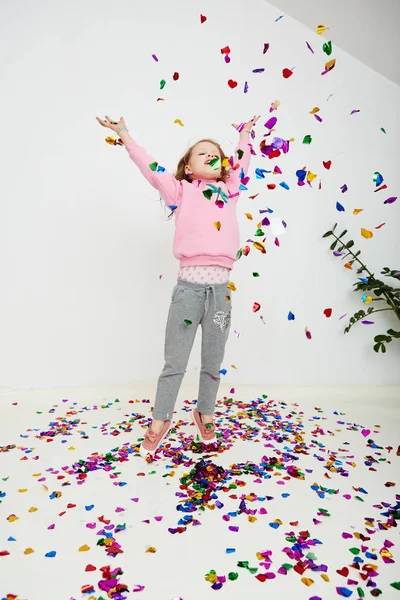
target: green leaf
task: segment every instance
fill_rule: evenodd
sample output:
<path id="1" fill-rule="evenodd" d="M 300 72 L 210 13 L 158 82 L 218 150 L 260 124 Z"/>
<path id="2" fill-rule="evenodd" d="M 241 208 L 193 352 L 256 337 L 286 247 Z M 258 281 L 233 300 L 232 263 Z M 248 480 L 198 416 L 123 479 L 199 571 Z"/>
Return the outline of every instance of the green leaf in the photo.
<path id="1" fill-rule="evenodd" d="M 346 228 L 341 234 L 340 233 L 339 239 L 343 237 L 347 232 Z"/>
<path id="2" fill-rule="evenodd" d="M 374 339 L 375 342 L 380 343 L 384 342 L 386 339 L 386 335 L 382 334 L 375 336 Z"/>
<path id="3" fill-rule="evenodd" d="M 332 230 L 334 232 L 337 226 L 337 224 L 336 222 Z"/>
<path id="4" fill-rule="evenodd" d="M 330 248 L 330 250 L 334 251 L 338 242 L 336 239 L 331 245 Z"/>
<path id="5" fill-rule="evenodd" d="M 354 241 L 350 240 L 346 245 L 345 248 L 347 249 L 351 248 L 354 244 Z"/>
<path id="6" fill-rule="evenodd" d="M 375 352 L 379 353 L 379 350 L 381 345 L 382 344 L 378 343 L 373 346 L 375 347 L 373 347 Z"/>
<path id="7" fill-rule="evenodd" d="M 386 332 L 390 335 L 395 338 L 400 338 L 400 332 L 397 332 L 392 329 L 390 329 Z"/>
<path id="8" fill-rule="evenodd" d="M 326 238 L 332 235 L 333 232 L 331 231 L 329 231 L 325 233 L 322 237 L 322 238 Z"/>

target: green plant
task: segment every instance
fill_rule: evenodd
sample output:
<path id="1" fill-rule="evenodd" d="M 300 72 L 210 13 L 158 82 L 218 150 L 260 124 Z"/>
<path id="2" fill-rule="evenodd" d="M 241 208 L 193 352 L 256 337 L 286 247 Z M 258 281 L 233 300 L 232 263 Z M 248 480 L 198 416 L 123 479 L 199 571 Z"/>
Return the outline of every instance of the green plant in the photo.
<path id="1" fill-rule="evenodd" d="M 353 325 L 360 321 L 365 323 L 365 317 L 372 315 L 374 313 L 386 311 L 393 311 L 400 322 L 400 288 L 395 288 L 388 284 L 376 278 L 369 270 L 365 264 L 359 259 L 360 251 L 356 251 L 355 255 L 351 249 L 354 245 L 353 239 L 345 243 L 342 239 L 346 234 L 348 230 L 344 230 L 338 237 L 335 233 L 337 222 L 333 228 L 321 237 L 325 238 L 333 236 L 335 240 L 330 247 L 335 256 L 341 256 L 343 261 L 348 256 L 352 257 L 344 266 L 351 269 L 354 262 L 358 262 L 360 266 L 357 271 L 358 275 L 366 273 L 368 277 L 359 277 L 359 281 L 353 284 L 354 291 L 360 292 L 364 292 L 362 299 L 365 303 L 385 302 L 386 307 L 377 309 L 373 306 L 369 307 L 366 312 L 363 310 L 357 311 L 350 319 L 348 326 L 345 328 L 344 333 L 348 333 Z M 386 344 L 390 343 L 393 339 L 400 339 L 400 331 L 389 329 L 385 334 L 381 334 L 374 337 L 375 344 L 374 347 L 375 352 L 386 352 Z M 393 278 L 400 282 L 400 271 L 392 270 L 386 267 L 381 272 L 382 275 Z M 368 295 L 367 297 L 367 292 L 373 293 L 375 297 Z"/>

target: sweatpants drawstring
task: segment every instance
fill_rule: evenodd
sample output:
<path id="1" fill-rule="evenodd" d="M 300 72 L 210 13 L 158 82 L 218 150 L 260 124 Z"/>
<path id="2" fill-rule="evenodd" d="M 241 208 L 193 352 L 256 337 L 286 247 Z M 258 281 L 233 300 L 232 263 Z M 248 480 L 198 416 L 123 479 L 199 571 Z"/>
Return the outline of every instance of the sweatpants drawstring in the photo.
<path id="1" fill-rule="evenodd" d="M 206 296 L 205 309 L 205 313 L 207 314 L 209 306 L 209 298 L 210 292 L 213 292 L 214 300 L 214 307 L 215 311 L 217 307 L 216 300 L 216 294 L 215 287 L 212 285 L 206 287 Z"/>

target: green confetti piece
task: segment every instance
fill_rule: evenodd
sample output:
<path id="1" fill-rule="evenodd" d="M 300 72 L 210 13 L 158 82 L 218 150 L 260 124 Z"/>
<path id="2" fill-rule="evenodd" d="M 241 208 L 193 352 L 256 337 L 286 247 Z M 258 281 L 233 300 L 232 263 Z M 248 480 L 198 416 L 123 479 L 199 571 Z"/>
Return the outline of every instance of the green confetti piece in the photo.
<path id="1" fill-rule="evenodd" d="M 285 563 L 281 566 L 287 571 L 288 571 L 293 568 L 293 565 L 288 563 Z"/>
<path id="2" fill-rule="evenodd" d="M 361 497 L 357 496 L 355 496 L 355 499 L 360 500 L 358 501 L 364 502 L 364 501 Z"/>
<path id="3" fill-rule="evenodd" d="M 244 251 L 240 250 L 237 252 L 236 259 L 238 259 L 242 256 L 243 252 Z"/>
<path id="4" fill-rule="evenodd" d="M 396 590 L 400 590 L 400 581 L 398 582 L 394 582 L 390 584 L 391 586 L 392 587 L 396 589 Z"/>
<path id="5" fill-rule="evenodd" d="M 184 322 L 186 326 L 188 326 L 192 324 L 192 321 L 191 321 L 187 319 L 185 319 Z"/>
<path id="6" fill-rule="evenodd" d="M 317 561 L 317 556 L 313 553 L 311 552 L 306 555 L 306 557 L 307 559 L 315 561 L 316 559 Z"/>
<path id="7" fill-rule="evenodd" d="M 332 53 L 332 42 L 330 41 L 323 44 L 323 52 L 327 54 L 329 57 Z"/>
<path id="8" fill-rule="evenodd" d="M 260 276 L 259 273 L 255 272 L 252 273 L 253 277 L 259 277 Z"/>
<path id="9" fill-rule="evenodd" d="M 165 86 L 166 85 L 166 81 L 165 80 L 161 80 L 160 85 L 160 89 L 162 90 Z"/>
<path id="10" fill-rule="evenodd" d="M 303 144 L 311 144 L 312 140 L 312 139 L 311 135 L 306 135 L 303 140 Z"/>
<path id="11" fill-rule="evenodd" d="M 240 567 L 248 569 L 249 567 L 249 562 L 247 561 L 238 561 L 237 566 Z"/>
<path id="12" fill-rule="evenodd" d="M 251 568 L 247 569 L 249 570 L 251 574 L 256 574 L 258 570 L 258 567 L 254 567 L 256 568 Z"/>
<path id="13" fill-rule="evenodd" d="M 361 551 L 357 548 L 350 548 L 349 551 L 354 555 L 358 555 L 360 552 Z"/>
<path id="14" fill-rule="evenodd" d="M 240 149 L 237 150 L 238 158 L 240 161 L 244 153 L 244 151 Z"/>
<path id="15" fill-rule="evenodd" d="M 209 164 L 214 170 L 218 170 L 221 166 L 221 159 L 219 158 L 214 158 L 216 159 L 212 159 Z"/>
<path id="16" fill-rule="evenodd" d="M 228 575 L 228 579 L 232 581 L 236 580 L 237 578 L 238 580 L 239 574 L 235 572 L 230 572 Z"/>
<path id="17" fill-rule="evenodd" d="M 202 192 L 204 193 L 203 194 L 206 199 L 210 200 L 212 196 L 212 190 L 206 190 Z"/>
<path id="18" fill-rule="evenodd" d="M 255 236 L 258 236 L 263 237 L 265 235 L 263 231 L 260 229 L 258 229 L 255 234 Z"/>
<path id="19" fill-rule="evenodd" d="M 157 162 L 154 162 L 150 164 L 149 167 L 153 172 L 157 170 L 158 164 Z"/>
<path id="20" fill-rule="evenodd" d="M 380 128 L 381 131 L 386 134 L 386 130 L 384 128 Z"/>
<path id="21" fill-rule="evenodd" d="M 364 598 L 365 596 L 365 594 L 362 588 L 360 587 L 357 588 L 357 593 L 359 597 L 360 598 Z"/>

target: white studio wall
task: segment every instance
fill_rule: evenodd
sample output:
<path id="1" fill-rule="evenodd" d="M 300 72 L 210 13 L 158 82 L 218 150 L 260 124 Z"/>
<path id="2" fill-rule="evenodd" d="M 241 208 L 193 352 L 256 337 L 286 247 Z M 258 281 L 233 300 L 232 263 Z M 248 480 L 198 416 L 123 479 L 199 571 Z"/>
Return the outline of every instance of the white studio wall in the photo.
<path id="1" fill-rule="evenodd" d="M 160 203 L 158 193 L 145 180 L 123 147 L 106 144 L 105 138 L 113 133 L 97 124 L 95 117 L 125 118 L 130 133 L 160 164 L 173 171 L 186 148 L 200 138 L 212 136 L 231 156 L 238 137 L 231 124 L 259 115 L 249 182 L 237 205 L 243 246 L 254 237 L 263 209 L 272 208 L 271 217 L 288 225 L 283 235 L 266 226 L 266 255 L 254 248 L 237 262 L 230 278 L 234 281 L 232 327 L 226 353 L 224 382 L 235 384 L 399 384 L 400 344 L 394 342 L 385 356 L 372 351 L 373 336 L 397 325 L 387 312 L 376 316 L 374 325 L 358 325 L 347 335 L 343 335 L 346 318 L 365 306 L 352 288 L 357 276 L 329 251 L 330 241 L 321 237 L 337 221 L 339 232 L 346 228 L 369 268 L 378 275 L 382 267 L 400 268 L 400 200 L 384 205 L 386 198 L 399 196 L 400 88 L 336 47 L 328 58 L 321 46 L 329 40 L 329 30 L 319 35 L 299 24 L 263 0 L 254 1 L 248 11 L 239 0 L 193 3 L 180 0 L 145 2 L 122 0 L 113 8 L 104 0 L 2 3 L 0 25 L 3 143 L 1 147 L 2 181 L 0 235 L 2 293 L 1 297 L 0 387 L 43 388 L 155 381 L 163 368 L 164 328 L 179 265 L 172 255 L 174 224 Z M 289 153 L 272 160 L 261 155 L 260 142 L 275 137 L 292 140 Z M 184 381 L 195 384 L 199 373 L 200 329 Z M 301 168 L 317 175 L 310 186 L 298 187 L 296 173 Z M 375 193 L 374 172 L 381 172 L 388 189 Z M 255 169 L 275 170 L 276 165 L 282 172 L 257 179 Z M 278 119 L 271 136 L 264 125 L 272 115 Z M 325 63 L 335 57 L 336 68 L 321 76 Z M 229 45 L 231 62 L 226 63 L 220 49 Z M 361 227 L 374 232 L 371 240 L 360 236 Z M 293 69 L 293 76 L 284 79 L 282 69 Z M 317 106 L 322 123 L 309 113 Z M 270 105 L 279 99 L 280 107 L 270 114 Z M 230 78 L 239 84 L 233 90 L 227 85 Z M 302 142 L 306 135 L 313 137 L 310 145 Z M 330 319 L 322 312 L 332 307 Z M 287 319 L 290 310 L 295 316 L 294 322 Z M 254 314 L 254 301 L 262 307 Z M 322 164 L 331 159 L 330 171 Z M 200 23 L 200 11 L 208 20 Z"/>

